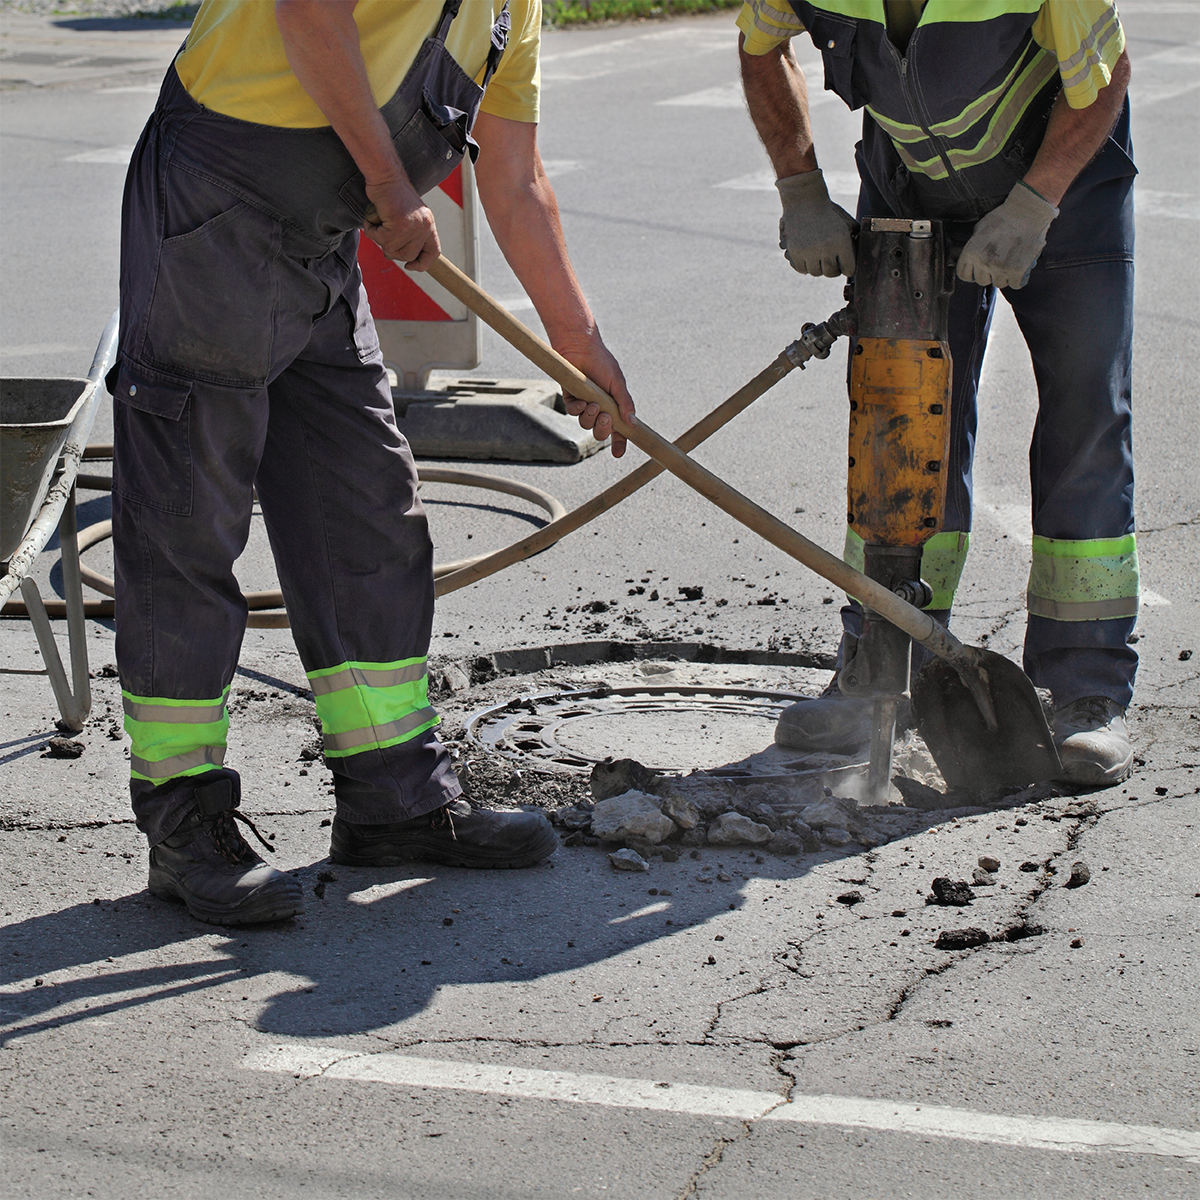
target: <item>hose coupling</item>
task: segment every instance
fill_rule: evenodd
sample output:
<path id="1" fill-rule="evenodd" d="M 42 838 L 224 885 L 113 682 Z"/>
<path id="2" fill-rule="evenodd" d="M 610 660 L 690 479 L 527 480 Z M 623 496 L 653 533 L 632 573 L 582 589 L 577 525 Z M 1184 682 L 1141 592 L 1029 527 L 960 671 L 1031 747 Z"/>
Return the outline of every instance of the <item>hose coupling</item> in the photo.
<path id="1" fill-rule="evenodd" d="M 919 609 L 924 609 L 932 603 L 933 597 L 932 588 L 924 580 L 904 580 L 891 587 L 894 593 L 911 605 Z"/>
<path id="2" fill-rule="evenodd" d="M 806 323 L 802 328 L 801 337 L 786 348 L 784 353 L 793 367 L 804 369 L 804 364 L 811 358 L 824 359 L 828 357 L 833 343 L 840 337 L 852 331 L 853 315 L 851 309 L 846 308 L 839 311 L 820 324 Z"/>

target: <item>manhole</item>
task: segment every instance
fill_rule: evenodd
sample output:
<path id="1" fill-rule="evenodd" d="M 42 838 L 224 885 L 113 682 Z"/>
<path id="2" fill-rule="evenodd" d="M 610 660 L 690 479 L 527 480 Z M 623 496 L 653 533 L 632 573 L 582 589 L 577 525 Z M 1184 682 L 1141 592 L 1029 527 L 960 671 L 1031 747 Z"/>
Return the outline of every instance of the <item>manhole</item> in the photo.
<path id="1" fill-rule="evenodd" d="M 467 719 L 466 738 L 487 749 L 506 756 L 540 759 L 569 770 L 583 771 L 608 757 L 630 757 L 655 770 L 670 772 L 712 769 L 747 758 L 771 745 L 775 725 L 782 707 L 804 698 L 800 693 L 731 687 L 633 685 L 550 691 L 529 695 L 481 710 Z"/>

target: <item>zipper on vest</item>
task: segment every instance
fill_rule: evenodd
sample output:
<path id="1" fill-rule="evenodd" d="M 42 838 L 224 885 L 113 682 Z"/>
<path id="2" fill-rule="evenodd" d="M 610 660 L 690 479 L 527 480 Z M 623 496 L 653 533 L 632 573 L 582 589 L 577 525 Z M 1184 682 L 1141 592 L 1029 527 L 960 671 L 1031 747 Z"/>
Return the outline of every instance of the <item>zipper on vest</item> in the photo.
<path id="1" fill-rule="evenodd" d="M 910 36 L 906 54 L 902 57 L 890 38 L 885 37 L 888 47 L 899 62 L 901 81 L 910 115 L 918 124 L 941 160 L 947 172 L 947 180 L 961 199 L 973 199 L 972 194 L 964 188 L 955 169 L 931 129 L 925 113 L 918 105 L 916 97 L 908 79 L 908 60 L 915 41 L 921 31 L 919 27 Z"/>

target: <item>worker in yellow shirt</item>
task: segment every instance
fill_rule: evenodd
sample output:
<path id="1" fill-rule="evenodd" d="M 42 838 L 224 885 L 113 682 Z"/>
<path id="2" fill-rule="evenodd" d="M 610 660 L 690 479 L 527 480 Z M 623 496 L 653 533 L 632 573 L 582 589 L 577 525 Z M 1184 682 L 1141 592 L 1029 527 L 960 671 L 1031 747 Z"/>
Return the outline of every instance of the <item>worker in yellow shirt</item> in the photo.
<path id="1" fill-rule="evenodd" d="M 438 230 L 422 197 L 470 153 L 492 231 L 559 351 L 616 398 L 627 419 L 634 411 L 620 368 L 605 345 L 569 262 L 555 200 L 537 150 L 540 2 L 528 0 L 205 0 L 131 159 L 122 217 L 120 353 L 110 381 L 115 421 L 114 512 L 117 652 L 131 752 L 133 811 L 150 844 L 150 890 L 210 922 L 231 925 L 280 919 L 303 909 L 298 881 L 267 866 L 239 833 L 239 776 L 225 764 L 228 694 L 245 626 L 246 606 L 231 568 L 246 544 L 254 491 L 260 502 L 298 650 L 313 691 L 336 800 L 331 852 L 335 862 L 388 866 L 416 856 L 466 867 L 520 867 L 551 854 L 557 839 L 541 814 L 481 812 L 463 801 L 428 700 L 426 663 L 433 611 L 432 548 L 410 449 L 395 425 L 390 390 L 356 259 L 360 228 L 390 256 L 420 271 L 439 255 Z M 601 440 L 613 432 L 599 408 L 568 398 L 568 409 Z"/>

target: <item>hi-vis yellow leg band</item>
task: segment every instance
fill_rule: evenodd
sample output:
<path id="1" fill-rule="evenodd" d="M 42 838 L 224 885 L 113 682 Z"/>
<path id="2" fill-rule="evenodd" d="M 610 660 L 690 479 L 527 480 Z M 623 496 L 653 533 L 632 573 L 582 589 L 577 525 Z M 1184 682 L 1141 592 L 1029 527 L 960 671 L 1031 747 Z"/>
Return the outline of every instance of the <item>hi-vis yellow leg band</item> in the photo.
<path id="1" fill-rule="evenodd" d="M 1064 540 L 1035 536 L 1026 607 L 1031 615 L 1067 622 L 1090 621 L 1136 617 L 1139 603 L 1139 569 L 1135 534 L 1110 539 Z"/>
<path id="2" fill-rule="evenodd" d="M 385 663 L 351 662 L 308 673 L 322 727 L 325 757 L 336 758 L 395 745 L 411 740 L 440 722 L 428 701 L 427 661 L 424 657 Z"/>
<path id="3" fill-rule="evenodd" d="M 199 774 L 222 765 L 225 754 L 229 721 L 226 705 L 229 688 L 215 699 L 187 700 L 135 696 L 123 690 L 124 728 L 131 738 L 131 773 L 133 777 L 158 784 L 172 778 Z"/>

